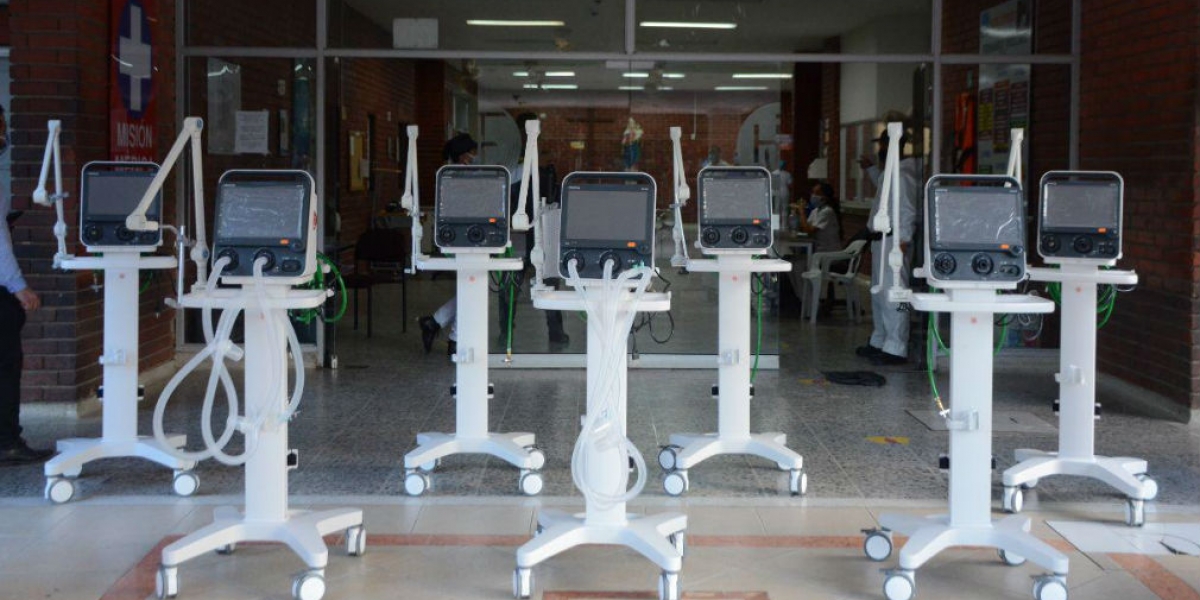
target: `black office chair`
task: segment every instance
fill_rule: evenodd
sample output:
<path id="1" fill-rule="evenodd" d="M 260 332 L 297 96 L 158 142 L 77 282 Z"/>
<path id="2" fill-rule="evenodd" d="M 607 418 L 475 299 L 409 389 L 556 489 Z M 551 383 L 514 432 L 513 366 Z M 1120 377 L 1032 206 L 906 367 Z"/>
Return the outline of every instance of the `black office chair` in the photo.
<path id="1" fill-rule="evenodd" d="M 403 229 L 380 228 L 368 230 L 361 235 L 355 244 L 352 268 L 346 269 L 342 277 L 347 290 L 353 290 L 354 329 L 358 330 L 359 312 L 359 290 L 365 289 L 367 293 L 367 330 L 369 338 L 372 334 L 373 287 L 378 284 L 397 282 L 401 283 L 402 301 L 402 332 L 407 332 L 407 276 L 404 270 L 406 263 L 410 243 L 409 232 Z"/>

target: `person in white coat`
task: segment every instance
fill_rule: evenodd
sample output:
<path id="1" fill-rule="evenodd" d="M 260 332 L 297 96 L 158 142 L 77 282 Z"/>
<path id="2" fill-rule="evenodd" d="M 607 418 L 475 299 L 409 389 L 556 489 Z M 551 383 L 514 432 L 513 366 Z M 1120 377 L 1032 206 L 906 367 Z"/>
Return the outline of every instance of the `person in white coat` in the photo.
<path id="1" fill-rule="evenodd" d="M 876 239 L 871 243 L 872 263 L 871 276 L 872 290 L 872 308 L 873 332 L 867 345 L 856 348 L 856 354 L 870 360 L 874 365 L 901 365 L 907 362 L 908 343 L 910 327 L 909 314 L 887 300 L 887 291 L 893 284 L 892 272 L 881 240 Z M 907 131 L 900 141 L 901 155 L 899 166 L 900 185 L 899 198 L 899 230 L 890 232 L 905 254 L 900 274 L 902 284 L 907 285 L 914 247 L 912 243 L 917 217 L 917 200 L 920 194 L 920 164 L 915 158 L 903 156 L 903 149 L 908 140 Z M 875 184 L 876 192 L 867 222 L 870 227 L 880 207 L 882 169 L 887 158 L 889 140 L 886 131 L 876 141 L 879 145 L 878 158 L 867 155 L 860 157 L 859 164 Z"/>

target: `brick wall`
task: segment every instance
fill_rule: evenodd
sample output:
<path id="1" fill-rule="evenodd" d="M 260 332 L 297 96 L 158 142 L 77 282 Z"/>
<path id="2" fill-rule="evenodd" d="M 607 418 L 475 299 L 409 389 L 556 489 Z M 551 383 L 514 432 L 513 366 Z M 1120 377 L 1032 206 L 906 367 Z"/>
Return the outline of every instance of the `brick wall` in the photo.
<path id="1" fill-rule="evenodd" d="M 97 361 L 102 347 L 101 293 L 93 286 L 104 283 L 102 275 L 54 272 L 51 265 L 56 243 L 51 233 L 55 212 L 32 204 L 31 198 L 40 166 L 48 118 L 63 120 L 61 141 L 65 190 L 71 195 L 66 204 L 68 251 L 79 255 L 77 220 L 78 172 L 86 162 L 108 158 L 108 61 L 109 9 L 107 2 L 14 0 L 9 6 L 6 32 L 11 42 L 12 96 L 13 208 L 27 211 L 14 228 L 15 252 L 31 286 L 42 296 L 44 308 L 32 314 L 24 331 L 26 360 L 22 394 L 26 401 L 71 401 L 93 395 L 102 373 Z M 158 144 L 161 149 L 171 142 L 174 114 L 173 87 L 174 9 L 172 0 L 159 0 L 159 18 L 152 26 L 158 82 Z M 171 287 L 168 276 L 158 276 L 140 299 L 141 368 L 150 367 L 169 359 L 174 352 L 171 313 L 162 309 L 162 299 Z M 168 196 L 168 215 L 173 210 Z"/>
<path id="2" fill-rule="evenodd" d="M 1167 396 L 1192 410 L 1200 408 L 1200 324 L 1197 317 L 1200 274 L 1197 257 L 1200 216 L 1197 140 L 1197 69 L 1200 64 L 1200 7 L 1192 0 L 1177 0 L 1134 4 L 1109 0 L 1084 3 L 1082 37 L 1081 168 L 1119 171 L 1125 180 L 1125 257 L 1120 266 L 1137 270 L 1141 280 L 1135 292 L 1121 295 L 1109 325 L 1099 333 L 1098 365 L 1103 371 Z M 1126 37 L 1129 31 L 1153 34 Z"/>

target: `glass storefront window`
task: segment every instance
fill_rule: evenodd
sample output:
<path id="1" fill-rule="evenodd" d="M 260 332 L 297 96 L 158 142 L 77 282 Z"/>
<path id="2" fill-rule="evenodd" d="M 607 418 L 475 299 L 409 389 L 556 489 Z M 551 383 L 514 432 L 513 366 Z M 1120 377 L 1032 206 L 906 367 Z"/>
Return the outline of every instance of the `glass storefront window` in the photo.
<path id="1" fill-rule="evenodd" d="M 535 0 L 520 2 L 480 2 L 476 0 L 441 0 L 437 2 L 388 2 L 380 0 L 330 0 L 329 47 L 334 48 L 392 48 L 414 50 L 460 50 L 524 52 L 618 52 L 624 49 L 624 2 L 564 2 L 557 0 Z"/>
<path id="2" fill-rule="evenodd" d="M 188 45 L 193 46 L 297 48 L 315 48 L 317 37 L 317 0 L 290 0 L 286 2 L 247 2 L 243 0 L 194 0 L 186 2 L 187 33 L 186 38 Z"/>
<path id="3" fill-rule="evenodd" d="M 749 2 L 701 2 L 678 0 L 640 0 L 637 5 L 636 47 L 639 52 L 677 52 L 707 54 L 767 53 L 921 54 L 930 51 L 931 1 L 927 0 L 842 0 L 835 6 L 821 0 L 804 0 Z"/>

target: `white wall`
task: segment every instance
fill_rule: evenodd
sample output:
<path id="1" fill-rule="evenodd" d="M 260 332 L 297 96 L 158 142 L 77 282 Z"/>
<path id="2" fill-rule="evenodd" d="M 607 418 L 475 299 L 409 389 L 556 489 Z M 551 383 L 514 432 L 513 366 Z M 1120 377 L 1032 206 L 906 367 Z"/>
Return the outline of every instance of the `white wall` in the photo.
<path id="1" fill-rule="evenodd" d="M 910 114 L 912 106 L 912 76 L 916 64 L 842 64 L 840 90 L 841 122 L 846 123 L 878 119 L 886 110 L 895 109 Z M 920 53 L 929 52 L 930 21 L 925 17 L 891 17 L 870 22 L 843 35 L 841 39 L 841 53 L 846 54 L 889 54 Z"/>

